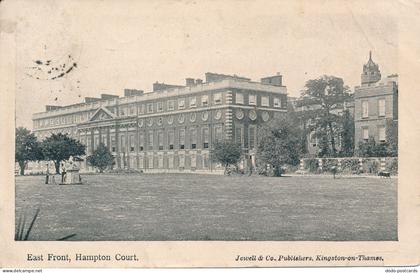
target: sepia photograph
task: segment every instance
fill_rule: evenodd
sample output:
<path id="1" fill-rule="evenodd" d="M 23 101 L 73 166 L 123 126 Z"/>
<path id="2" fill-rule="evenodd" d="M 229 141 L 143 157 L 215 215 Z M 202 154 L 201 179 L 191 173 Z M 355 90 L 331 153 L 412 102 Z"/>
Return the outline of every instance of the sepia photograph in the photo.
<path id="1" fill-rule="evenodd" d="M 397 64 L 398 30 L 394 19 L 377 14 L 354 17 L 351 13 L 311 16 L 275 16 L 258 12 L 231 17 L 232 9 L 216 12 L 212 3 L 167 2 L 163 10 L 155 10 L 152 16 L 141 9 L 128 10 L 110 0 L 106 6 L 116 6 L 104 21 L 100 13 L 105 3 L 71 1 L 66 5 L 45 1 L 56 5 L 33 5 L 34 9 L 25 17 L 16 34 L 16 52 L 15 211 L 15 240 L 140 241 L 208 240 L 241 241 L 398 241 L 397 199 L 398 177 L 398 69 Z M 205 17 L 185 16 L 199 5 L 209 9 Z M 94 4 L 98 4 L 98 13 L 84 12 L 76 7 Z M 160 4 L 144 2 L 137 6 L 153 10 Z M 246 6 L 234 1 L 232 6 L 243 10 Z M 166 13 L 172 8 L 178 12 Z"/>
<path id="2" fill-rule="evenodd" d="M 247 0 L 242 1 L 174 0 L 141 1 L 85 0 L 58 1 L 54 0 L 0 0 L 0 107 L 2 111 L 0 137 L 0 172 L 3 181 L 0 199 L 0 266 L 55 267 L 297 267 L 304 266 L 389 266 L 418 264 L 419 230 L 418 142 L 417 85 L 420 44 L 417 38 L 420 6 L 412 0 L 361 1 L 331 0 L 297 1 Z"/>

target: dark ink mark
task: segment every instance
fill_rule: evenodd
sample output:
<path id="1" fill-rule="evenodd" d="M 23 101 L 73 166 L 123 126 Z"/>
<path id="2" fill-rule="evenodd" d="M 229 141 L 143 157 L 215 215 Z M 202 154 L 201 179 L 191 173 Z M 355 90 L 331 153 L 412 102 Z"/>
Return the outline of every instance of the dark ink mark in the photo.
<path id="1" fill-rule="evenodd" d="M 36 60 L 35 63 L 39 65 L 42 65 L 43 64 L 42 61 L 38 60 Z"/>

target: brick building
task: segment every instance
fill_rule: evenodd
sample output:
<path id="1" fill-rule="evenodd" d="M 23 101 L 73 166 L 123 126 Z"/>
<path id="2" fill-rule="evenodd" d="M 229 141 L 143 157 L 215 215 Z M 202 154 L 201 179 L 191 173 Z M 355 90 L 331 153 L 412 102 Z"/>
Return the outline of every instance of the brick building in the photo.
<path id="1" fill-rule="evenodd" d="M 370 52 L 368 61 L 363 67 L 363 71 L 361 75 L 361 86 L 355 87 L 354 97 L 355 109 L 355 145 L 361 141 L 367 141 L 369 137 L 373 137 L 377 143 L 386 142 L 386 134 L 388 121 L 398 122 L 398 76 L 394 74 L 382 79 L 378 65 L 373 62 L 372 57 Z"/>
<path id="2" fill-rule="evenodd" d="M 87 148 L 87 155 L 91 154 L 101 142 L 108 146 L 115 157 L 117 168 L 151 171 L 211 171 L 218 167 L 210 158 L 210 151 L 215 141 L 228 137 L 241 144 L 244 153 L 243 164 L 255 164 L 255 154 L 258 126 L 286 112 L 287 99 L 286 88 L 282 83 L 282 76 L 278 74 L 274 76 L 264 78 L 258 83 L 244 77 L 212 73 L 205 73 L 206 80 L 187 78 L 185 86 L 169 85 L 157 82 L 153 84 L 153 92 L 146 93 L 141 90 L 126 89 L 123 97 L 103 94 L 98 98 L 86 98 L 84 103 L 65 106 L 47 106 L 45 112 L 33 114 L 33 131 L 40 140 L 54 133 L 67 133 L 72 137 L 81 141 Z M 82 170 L 92 170 L 85 160 L 81 165 Z M 37 168 L 43 169 L 42 163 L 34 163 Z"/>

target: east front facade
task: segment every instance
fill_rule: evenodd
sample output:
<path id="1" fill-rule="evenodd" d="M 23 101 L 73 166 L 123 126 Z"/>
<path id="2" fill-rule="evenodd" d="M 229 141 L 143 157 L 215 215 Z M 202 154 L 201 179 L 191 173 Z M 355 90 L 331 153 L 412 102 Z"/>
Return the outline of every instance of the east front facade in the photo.
<path id="1" fill-rule="evenodd" d="M 255 166 L 255 155 L 257 143 L 257 132 L 260 125 L 287 113 L 287 91 L 280 74 L 264 78 L 258 83 L 244 77 L 212 73 L 205 73 L 206 80 L 187 78 L 185 86 L 171 85 L 157 82 L 153 84 L 153 92 L 146 93 L 141 90 L 126 89 L 122 98 L 114 95 L 103 94 L 98 98 L 86 97 L 84 103 L 66 106 L 46 106 L 46 112 L 33 114 L 33 132 L 41 140 L 53 133 L 66 133 L 86 146 L 86 154 L 90 155 L 102 142 L 108 147 L 115 158 L 114 168 L 140 170 L 146 172 L 167 172 L 189 171 L 206 172 L 218 170 L 220 166 L 212 160 L 210 151 L 217 140 L 230 139 L 240 144 L 243 150 L 243 156 L 240 167 L 245 168 Z M 80 165 L 82 171 L 91 171 L 95 170 L 86 162 L 86 155 Z M 41 161 L 36 167 L 43 169 Z"/>

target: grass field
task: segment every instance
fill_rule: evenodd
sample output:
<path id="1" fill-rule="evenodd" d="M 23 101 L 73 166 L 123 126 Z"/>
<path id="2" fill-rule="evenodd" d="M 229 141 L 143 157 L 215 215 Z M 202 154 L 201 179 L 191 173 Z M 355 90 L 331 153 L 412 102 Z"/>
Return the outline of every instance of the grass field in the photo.
<path id="1" fill-rule="evenodd" d="M 85 185 L 45 185 L 43 176 L 16 177 L 16 222 L 23 213 L 29 219 L 39 207 L 40 213 L 30 235 L 30 240 L 56 240 L 67 235 L 76 234 L 71 240 L 279 240 L 363 240 L 397 240 L 397 179 L 356 178 L 342 178 L 334 180 L 329 177 L 288 177 L 278 178 L 256 177 L 229 177 L 210 175 L 178 174 L 144 174 L 142 175 L 85 175 Z"/>

